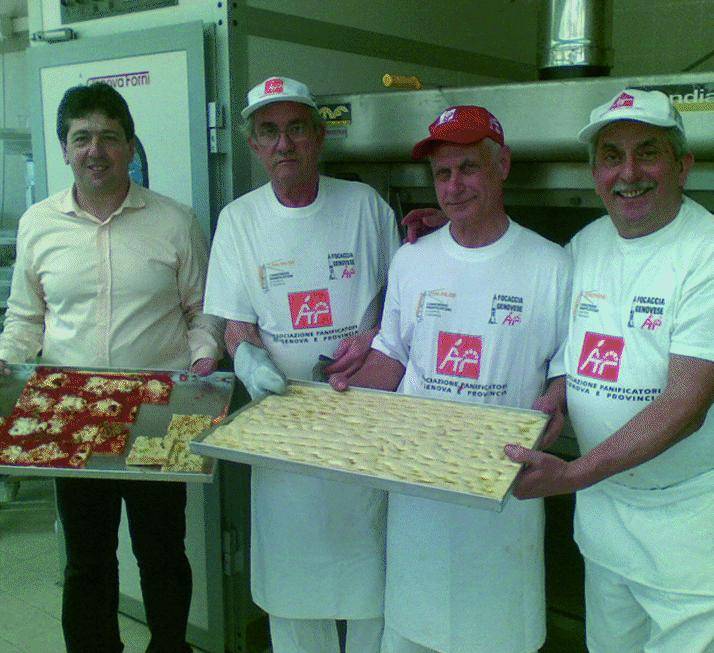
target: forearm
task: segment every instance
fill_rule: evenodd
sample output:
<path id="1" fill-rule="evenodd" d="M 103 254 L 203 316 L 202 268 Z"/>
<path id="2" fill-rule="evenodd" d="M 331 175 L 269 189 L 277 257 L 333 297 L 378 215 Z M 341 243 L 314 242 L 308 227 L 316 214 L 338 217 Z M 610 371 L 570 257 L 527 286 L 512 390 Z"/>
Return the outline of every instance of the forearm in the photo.
<path id="1" fill-rule="evenodd" d="M 209 358 L 217 361 L 222 358 L 223 350 L 222 333 L 224 320 L 215 316 L 199 313 L 192 316 L 188 324 L 188 340 L 192 363 L 200 359 Z"/>
<path id="2" fill-rule="evenodd" d="M 349 378 L 349 385 L 354 386 L 378 389 L 392 391 L 396 390 L 405 372 L 405 367 L 398 361 L 390 357 L 377 350 L 371 349 L 363 365 L 354 375 Z"/>
<path id="3" fill-rule="evenodd" d="M 245 341 L 258 347 L 265 348 L 258 329 L 257 324 L 246 322 L 229 320 L 226 324 L 224 335 L 224 339 L 227 351 L 231 357 L 235 357 L 235 351 L 240 344 Z"/>
<path id="4" fill-rule="evenodd" d="M 41 350 L 44 337 L 44 317 L 37 315 L 32 317 L 20 315 L 9 308 L 5 318 L 4 329 L 0 336 L 0 358 L 10 363 L 23 363 L 33 359 Z"/>
<path id="5" fill-rule="evenodd" d="M 712 403 L 714 391 L 714 363 L 681 356 L 670 356 L 670 377 L 667 386 L 661 395 L 610 437 L 585 455 L 571 463 L 570 473 L 579 489 L 651 460 L 698 429 Z"/>
<path id="6" fill-rule="evenodd" d="M 541 398 L 545 403 L 552 406 L 563 414 L 567 414 L 566 391 L 566 376 L 559 376 L 551 379 L 546 389 Z"/>

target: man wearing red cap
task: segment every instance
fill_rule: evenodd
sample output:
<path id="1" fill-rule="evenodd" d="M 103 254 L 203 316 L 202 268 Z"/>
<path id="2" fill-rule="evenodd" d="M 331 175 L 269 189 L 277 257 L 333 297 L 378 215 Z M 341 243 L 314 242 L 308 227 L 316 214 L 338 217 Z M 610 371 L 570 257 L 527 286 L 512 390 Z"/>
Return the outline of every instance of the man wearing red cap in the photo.
<path id="1" fill-rule="evenodd" d="M 237 374 L 253 399 L 286 390 L 285 376 L 308 380 L 320 354 L 338 358 L 332 369 L 347 369 L 367 353 L 378 320 L 389 261 L 399 243 L 392 211 L 373 189 L 363 184 L 320 176 L 317 163 L 324 139 L 324 126 L 306 85 L 285 77 L 272 77 L 250 90 L 244 116 L 249 144 L 270 177 L 270 182 L 230 203 L 221 213 L 211 251 L 204 311 L 228 319 L 225 340 Z M 251 587 L 254 601 L 269 613 L 273 653 L 339 653 L 336 619 L 347 620 L 346 644 L 348 653 L 378 653 L 382 632 L 386 494 L 375 489 L 257 466 L 252 471 Z"/>
<path id="2" fill-rule="evenodd" d="M 693 160 L 685 135 L 682 118 L 668 97 L 660 91 L 627 89 L 591 112 L 589 124 L 578 134 L 581 142 L 588 143 L 596 191 L 609 213 L 586 227 L 569 244 L 573 265 L 573 300 L 566 343 L 551 373 L 566 375 L 548 388 L 553 402 L 566 404 L 583 455 L 570 463 L 545 453 L 508 445 L 507 452 L 515 461 L 528 463 L 516 492 L 524 498 L 576 492 L 575 538 L 585 559 L 587 642 L 590 653 L 706 653 L 714 650 L 714 412 L 711 407 L 714 390 L 714 215 L 682 193 Z"/>
<path id="3" fill-rule="evenodd" d="M 548 363 L 560 343 L 569 293 L 567 258 L 561 248 L 513 222 L 503 208 L 503 184 L 510 171 L 510 153 L 499 121 L 482 106 L 457 106 L 446 109 L 429 127 L 430 135 L 413 148 L 413 158 L 430 160 L 438 202 L 450 222 L 439 230 L 398 251 L 391 266 L 381 328 L 363 367 L 351 377 L 333 376 L 330 382 L 338 391 L 352 385 L 402 391 L 407 394 L 462 401 L 530 408 L 544 388 Z M 545 633 L 542 501 L 509 501 L 500 513 L 390 492 L 387 535 L 387 576 L 383 653 L 533 653 L 543 644 Z"/>

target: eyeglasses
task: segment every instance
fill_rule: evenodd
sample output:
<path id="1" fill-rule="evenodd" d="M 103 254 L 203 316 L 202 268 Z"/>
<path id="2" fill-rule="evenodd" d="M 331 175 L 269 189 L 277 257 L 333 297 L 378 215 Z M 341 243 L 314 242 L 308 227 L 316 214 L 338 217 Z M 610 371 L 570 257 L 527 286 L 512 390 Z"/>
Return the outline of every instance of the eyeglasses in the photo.
<path id="1" fill-rule="evenodd" d="M 305 122 L 300 121 L 291 123 L 283 130 L 279 129 L 276 125 L 268 123 L 258 126 L 254 131 L 254 137 L 258 144 L 263 147 L 272 147 L 276 145 L 280 139 L 281 134 L 285 134 L 291 141 L 295 143 L 307 140 L 311 133 L 311 128 L 309 124 Z"/>

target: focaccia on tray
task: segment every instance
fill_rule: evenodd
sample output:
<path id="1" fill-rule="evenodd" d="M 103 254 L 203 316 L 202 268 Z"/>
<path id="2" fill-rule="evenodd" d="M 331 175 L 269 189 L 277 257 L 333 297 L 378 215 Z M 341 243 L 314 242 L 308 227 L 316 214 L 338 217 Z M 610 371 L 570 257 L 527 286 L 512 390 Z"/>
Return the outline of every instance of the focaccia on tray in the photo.
<path id="1" fill-rule="evenodd" d="M 126 465 L 161 465 L 162 471 L 172 471 L 203 472 L 205 465 L 204 457 L 190 452 L 186 444 L 212 425 L 212 417 L 208 415 L 189 415 L 173 414 L 165 435 L 160 437 L 137 436 L 127 457 Z"/>
<path id="2" fill-rule="evenodd" d="M 520 468 L 505 456 L 503 448 L 508 442 L 533 447 L 550 417 L 542 413 L 502 407 L 441 401 L 393 394 L 351 390 L 343 394 L 314 386 L 290 385 L 285 395 L 271 395 L 238 414 L 231 422 L 218 428 L 205 439 L 204 443 L 256 455 L 335 469 L 502 500 Z"/>
<path id="3" fill-rule="evenodd" d="M 137 436 L 126 459 L 126 465 L 162 465 L 166 463 L 168 458 L 168 450 L 164 445 L 163 437 L 159 437 Z"/>

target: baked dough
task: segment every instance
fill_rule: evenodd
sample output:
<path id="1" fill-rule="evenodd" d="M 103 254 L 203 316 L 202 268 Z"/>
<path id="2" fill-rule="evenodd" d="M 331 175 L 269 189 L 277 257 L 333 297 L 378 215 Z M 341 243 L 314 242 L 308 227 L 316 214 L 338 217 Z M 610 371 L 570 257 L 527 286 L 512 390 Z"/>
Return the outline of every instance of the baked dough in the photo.
<path id="1" fill-rule="evenodd" d="M 166 463 L 168 458 L 168 451 L 164 446 L 162 437 L 137 436 L 126 459 L 126 465 L 162 465 Z"/>
<path id="2" fill-rule="evenodd" d="M 230 423 L 220 426 L 203 441 L 208 444 L 260 456 L 319 466 L 411 484 L 422 485 L 499 500 L 505 497 L 521 466 L 505 457 L 502 447 L 509 442 L 534 447 L 550 416 L 539 412 L 495 406 L 450 402 L 354 389 L 341 393 L 317 386 L 290 385 L 286 394 L 269 396 L 238 414 Z"/>
<path id="3" fill-rule="evenodd" d="M 168 451 L 168 459 L 162 466 L 162 471 L 202 472 L 206 465 L 205 457 L 189 452 L 188 443 L 205 430 L 212 426 L 212 417 L 208 415 L 186 415 L 174 414 L 168 427 L 166 436 L 164 436 L 164 446 Z"/>
<path id="4" fill-rule="evenodd" d="M 126 460 L 127 465 L 161 465 L 162 471 L 203 472 L 206 466 L 206 459 L 202 456 L 191 453 L 188 449 L 188 443 L 198 435 L 211 426 L 213 418 L 208 415 L 189 415 L 173 414 L 165 435 L 161 437 L 154 437 L 138 436 L 135 440 Z"/>

